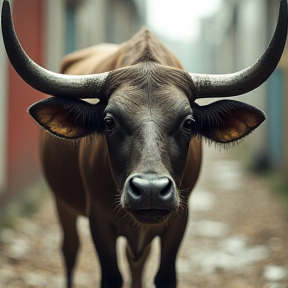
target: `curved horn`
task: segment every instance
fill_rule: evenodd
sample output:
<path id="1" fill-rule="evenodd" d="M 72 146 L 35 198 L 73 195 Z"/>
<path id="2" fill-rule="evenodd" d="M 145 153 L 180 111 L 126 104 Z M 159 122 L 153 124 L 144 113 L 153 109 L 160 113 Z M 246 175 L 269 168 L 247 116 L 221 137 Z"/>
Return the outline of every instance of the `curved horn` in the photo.
<path id="1" fill-rule="evenodd" d="M 196 87 L 196 98 L 220 97 L 235 96 L 249 92 L 258 87 L 266 81 L 274 71 L 280 60 L 284 49 L 287 35 L 288 11 L 288 7 L 287 0 L 281 0 L 277 26 L 273 37 L 269 45 L 261 57 L 253 64 L 249 67 L 245 69 L 235 73 L 219 75 L 193 74 L 189 73 Z"/>
<path id="2" fill-rule="evenodd" d="M 2 8 L 2 31 L 4 43 L 8 56 L 14 68 L 24 81 L 37 90 L 41 92 L 55 96 L 74 98 L 99 98 L 101 101 L 101 89 L 109 72 L 98 74 L 78 76 L 61 74 L 50 71 L 43 68 L 30 59 L 21 46 L 16 35 L 14 28 L 9 4 L 8 0 L 4 0 Z"/>

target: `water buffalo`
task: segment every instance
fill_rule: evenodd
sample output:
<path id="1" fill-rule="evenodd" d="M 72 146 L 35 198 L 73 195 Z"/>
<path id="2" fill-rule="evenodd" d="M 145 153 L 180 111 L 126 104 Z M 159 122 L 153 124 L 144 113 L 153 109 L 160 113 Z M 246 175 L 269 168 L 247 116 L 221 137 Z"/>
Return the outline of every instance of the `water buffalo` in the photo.
<path id="1" fill-rule="evenodd" d="M 42 68 L 29 58 L 20 45 L 14 30 L 8 1 L 4 0 L 2 11 L 2 32 L 7 53 L 12 64 L 20 76 L 35 89 L 53 96 L 36 103 L 29 108 L 29 113 L 43 128 L 40 145 L 42 165 L 47 180 L 54 194 L 60 222 L 63 229 L 63 242 L 62 249 L 66 266 L 67 287 L 72 287 L 73 270 L 79 246 L 79 240 L 76 228 L 76 219 L 80 214 L 89 217 L 91 232 L 101 267 L 101 288 L 118 288 L 122 286 L 122 278 L 118 268 L 115 247 L 118 236 L 124 236 L 128 239 L 126 252 L 132 275 L 131 288 L 142 288 L 142 270 L 150 249 L 151 241 L 158 235 L 161 240 L 161 252 L 159 269 L 155 278 L 155 287 L 160 288 L 175 288 L 177 283 L 175 264 L 178 249 L 186 227 L 188 212 L 187 201 L 198 177 L 201 163 L 201 138 L 225 144 L 237 141 L 250 133 L 265 120 L 265 114 L 256 108 L 241 102 L 229 100 L 218 101 L 205 106 L 198 105 L 194 100 L 206 97 L 226 97 L 240 95 L 256 88 L 268 79 L 279 62 L 285 45 L 287 30 L 287 1 L 281 1 L 278 23 L 273 38 L 264 54 L 251 66 L 239 72 L 226 75 L 193 74 L 185 72 L 176 57 L 147 30 L 143 29 L 132 38 L 121 45 L 102 44 L 67 55 L 61 66 L 61 73 L 55 73 Z"/>

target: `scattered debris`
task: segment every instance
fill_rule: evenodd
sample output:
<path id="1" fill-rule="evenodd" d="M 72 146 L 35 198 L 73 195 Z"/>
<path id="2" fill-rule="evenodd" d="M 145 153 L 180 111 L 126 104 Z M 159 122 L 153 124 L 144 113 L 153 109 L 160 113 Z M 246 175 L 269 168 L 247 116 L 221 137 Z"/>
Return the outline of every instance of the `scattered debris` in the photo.
<path id="1" fill-rule="evenodd" d="M 178 256 L 177 267 L 179 278 L 179 287 L 184 288 L 287 288 L 288 284 L 288 244 L 287 213 L 283 209 L 281 201 L 274 197 L 264 181 L 257 176 L 248 174 L 243 168 L 240 163 L 234 160 L 229 153 L 220 153 L 210 148 L 205 151 L 205 159 L 200 180 L 190 200 L 190 215 L 189 224 Z M 59 247 L 61 235 L 51 198 L 49 196 L 44 204 L 30 219 L 19 219 L 15 229 L 8 228 L 0 230 L 0 288 L 19 287 L 23 288 L 34 287 L 63 287 L 65 282 L 61 256 Z M 81 233 L 81 249 L 75 277 L 75 288 L 98 286 L 100 271 L 89 231 L 89 224 L 86 218 L 80 217 L 77 226 Z M 151 256 L 146 266 L 145 279 L 148 287 L 153 287 L 153 278 L 158 268 L 159 244 L 158 238 L 153 244 Z M 120 266 L 127 288 L 129 281 L 129 270 L 127 262 L 124 258 L 125 254 L 125 239 L 121 237 L 117 244 L 120 261 Z"/>

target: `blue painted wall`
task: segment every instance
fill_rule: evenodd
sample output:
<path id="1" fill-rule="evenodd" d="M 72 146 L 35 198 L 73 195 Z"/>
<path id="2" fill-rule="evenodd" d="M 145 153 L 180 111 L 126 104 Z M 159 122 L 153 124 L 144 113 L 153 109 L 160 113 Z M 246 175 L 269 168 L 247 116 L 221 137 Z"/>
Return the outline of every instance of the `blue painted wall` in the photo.
<path id="1" fill-rule="evenodd" d="M 268 145 L 268 159 L 271 165 L 276 168 L 283 164 L 283 159 L 284 155 L 283 146 L 284 141 L 283 136 L 284 110 L 284 97 L 283 99 L 284 91 L 284 74 L 281 68 L 277 68 L 268 81 L 267 106 L 267 111 L 268 137 L 267 141 Z"/>

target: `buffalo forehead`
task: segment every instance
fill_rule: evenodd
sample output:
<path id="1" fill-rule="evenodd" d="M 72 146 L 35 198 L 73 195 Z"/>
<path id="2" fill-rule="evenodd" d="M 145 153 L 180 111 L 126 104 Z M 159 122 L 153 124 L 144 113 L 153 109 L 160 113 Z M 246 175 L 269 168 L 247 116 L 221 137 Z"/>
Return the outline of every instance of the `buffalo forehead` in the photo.
<path id="1" fill-rule="evenodd" d="M 148 93 L 144 89 L 140 89 L 136 87 L 123 87 L 114 92 L 110 98 L 107 107 L 107 111 L 114 113 L 119 117 L 125 117 L 125 121 L 141 121 L 154 120 L 165 121 L 172 118 L 175 119 L 179 117 L 181 118 L 192 113 L 190 105 L 187 96 L 178 87 L 165 85 L 156 89 Z"/>

